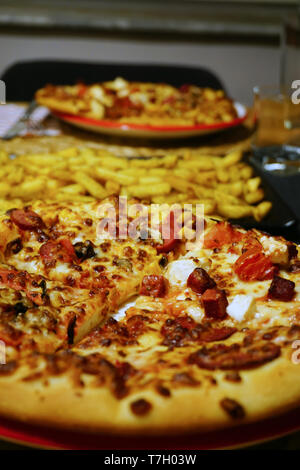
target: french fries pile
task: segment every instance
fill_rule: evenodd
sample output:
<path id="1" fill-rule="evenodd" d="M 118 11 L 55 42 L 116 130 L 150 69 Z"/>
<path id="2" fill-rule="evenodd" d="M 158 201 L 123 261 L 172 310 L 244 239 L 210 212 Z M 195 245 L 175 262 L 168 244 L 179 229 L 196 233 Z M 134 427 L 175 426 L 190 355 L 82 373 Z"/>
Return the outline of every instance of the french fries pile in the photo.
<path id="1" fill-rule="evenodd" d="M 19 207 L 34 199 L 65 201 L 77 201 L 88 202 L 95 198 L 102 199 L 110 195 L 124 195 L 155 203 L 181 203 L 204 204 L 206 215 L 219 215 L 229 218 L 239 218 L 252 216 L 259 222 L 271 209 L 271 202 L 265 200 L 260 177 L 254 175 L 251 167 L 242 161 L 242 151 L 234 151 L 223 157 L 206 155 L 191 155 L 187 150 L 183 156 L 168 154 L 162 158 L 156 157 L 148 159 L 129 159 L 117 157 L 105 150 L 73 147 L 51 154 L 28 154 L 12 159 L 4 152 L 0 152 L 0 210 L 7 210 L 14 207 Z"/>

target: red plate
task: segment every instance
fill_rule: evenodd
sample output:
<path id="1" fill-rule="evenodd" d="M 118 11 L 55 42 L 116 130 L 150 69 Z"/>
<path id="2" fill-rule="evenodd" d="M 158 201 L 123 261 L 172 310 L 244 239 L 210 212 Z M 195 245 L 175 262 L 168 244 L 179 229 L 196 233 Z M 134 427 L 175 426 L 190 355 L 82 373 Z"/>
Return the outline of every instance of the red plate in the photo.
<path id="1" fill-rule="evenodd" d="M 230 429 L 216 431 L 203 434 L 195 434 L 172 437 L 142 437 L 112 436 L 100 434 L 92 434 L 38 427 L 18 422 L 1 419 L 0 424 L 0 438 L 17 443 L 36 447 L 56 449 L 85 450 L 89 449 L 106 450 L 122 450 L 126 449 L 137 450 L 196 450 L 230 448 L 235 448 L 253 444 L 277 438 L 300 429 L 300 408 L 278 417 Z"/>
<path id="2" fill-rule="evenodd" d="M 140 124 L 122 123 L 114 121 L 100 120 L 52 111 L 53 114 L 60 119 L 68 123 L 83 129 L 99 133 L 111 134 L 111 135 L 131 137 L 156 138 L 181 138 L 207 134 L 220 131 L 237 126 L 244 122 L 247 116 L 247 110 L 245 106 L 235 101 L 234 105 L 238 115 L 238 117 L 230 122 L 206 125 L 184 126 L 153 126 Z"/>

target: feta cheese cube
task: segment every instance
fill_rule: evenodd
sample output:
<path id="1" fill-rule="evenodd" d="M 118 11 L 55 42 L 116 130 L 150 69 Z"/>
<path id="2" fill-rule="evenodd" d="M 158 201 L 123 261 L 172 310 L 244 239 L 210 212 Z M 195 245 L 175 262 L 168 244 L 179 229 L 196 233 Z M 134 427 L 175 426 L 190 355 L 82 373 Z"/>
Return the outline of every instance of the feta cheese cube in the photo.
<path id="1" fill-rule="evenodd" d="M 240 322 L 246 319 L 246 317 L 253 313 L 255 306 L 255 299 L 253 296 L 249 295 L 236 295 L 230 304 L 228 305 L 227 310 L 228 315 L 229 315 L 235 320 Z"/>
<path id="2" fill-rule="evenodd" d="M 166 276 L 172 285 L 184 286 L 186 283 L 189 276 L 197 266 L 192 259 L 184 259 L 180 260 L 174 261 L 168 265 Z"/>
<path id="3" fill-rule="evenodd" d="M 270 256 L 271 260 L 274 264 L 279 264 L 284 265 L 288 264 L 289 258 L 288 250 L 288 246 L 283 242 L 279 241 L 272 237 L 262 236 L 260 240 L 264 250 L 264 253 L 268 256 Z"/>

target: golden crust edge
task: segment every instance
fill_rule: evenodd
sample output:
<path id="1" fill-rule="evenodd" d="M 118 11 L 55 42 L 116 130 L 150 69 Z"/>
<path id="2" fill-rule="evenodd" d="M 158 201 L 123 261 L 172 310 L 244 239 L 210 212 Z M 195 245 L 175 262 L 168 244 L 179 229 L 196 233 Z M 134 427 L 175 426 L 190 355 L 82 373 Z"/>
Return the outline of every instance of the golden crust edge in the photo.
<path id="1" fill-rule="evenodd" d="M 162 397 L 153 389 L 141 389 L 131 392 L 127 397 L 117 400 L 107 388 L 93 387 L 75 388 L 70 380 L 65 376 L 56 378 L 46 387 L 39 381 L 25 382 L 15 376 L 1 377 L 0 382 L 0 415 L 32 424 L 91 432 L 103 432 L 111 434 L 130 435 L 138 433 L 145 435 L 181 434 L 186 433 L 211 431 L 251 423 L 282 414 L 300 405 L 300 377 L 298 368 L 288 357 L 282 357 L 271 363 L 242 373 L 243 379 L 242 383 L 232 383 L 224 381 L 216 386 L 211 385 L 192 388 L 171 389 L 172 396 L 168 398 Z M 225 398 L 230 398 L 242 405 L 246 412 L 245 419 L 233 419 L 220 407 L 220 401 Z M 131 412 L 130 403 L 141 398 L 148 400 L 152 405 L 152 409 L 146 416 L 136 416 Z M 224 375 L 224 371 L 215 375 Z"/>

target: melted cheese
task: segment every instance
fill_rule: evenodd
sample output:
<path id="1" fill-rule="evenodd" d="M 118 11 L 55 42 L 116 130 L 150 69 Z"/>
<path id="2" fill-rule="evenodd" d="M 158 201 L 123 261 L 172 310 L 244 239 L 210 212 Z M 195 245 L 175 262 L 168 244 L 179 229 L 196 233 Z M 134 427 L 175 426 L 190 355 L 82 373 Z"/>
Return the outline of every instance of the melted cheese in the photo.
<path id="1" fill-rule="evenodd" d="M 207 250 L 205 251 L 202 249 L 198 249 L 190 251 L 184 255 L 183 259 L 188 259 L 195 258 L 198 262 L 198 266 L 201 267 L 206 270 L 209 270 L 212 263 L 210 258 L 209 257 L 211 250 Z"/>
<path id="2" fill-rule="evenodd" d="M 137 297 L 134 297 L 134 299 L 132 299 L 126 302 L 120 307 L 119 308 L 117 312 L 113 315 L 112 316 L 115 320 L 119 321 L 123 319 L 126 315 L 126 311 L 131 307 L 135 306 Z"/>

